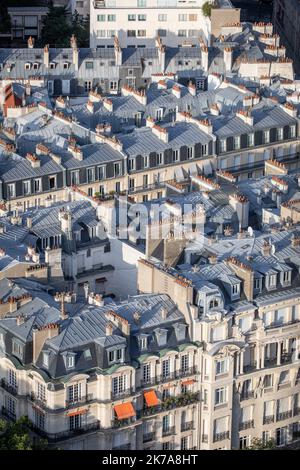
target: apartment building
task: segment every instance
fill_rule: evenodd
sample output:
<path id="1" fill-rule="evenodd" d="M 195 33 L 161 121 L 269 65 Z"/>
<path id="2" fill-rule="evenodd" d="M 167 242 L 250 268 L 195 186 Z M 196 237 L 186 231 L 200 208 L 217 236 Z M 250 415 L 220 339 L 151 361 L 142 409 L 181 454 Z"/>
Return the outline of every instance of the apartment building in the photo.
<path id="1" fill-rule="evenodd" d="M 275 234 L 256 234 L 255 238 L 246 235 L 242 238 L 226 237 L 212 244 L 208 240 L 200 250 L 197 242 L 189 247 L 189 255 L 198 260 L 194 265 L 185 264 L 176 268 L 167 268 L 146 260 L 139 262 L 138 288 L 140 292 L 172 294 L 173 299 L 191 326 L 192 340 L 201 342 L 204 346 L 201 359 L 202 369 L 201 390 L 200 449 L 242 449 L 249 446 L 253 438 L 259 438 L 265 442 L 273 438 L 277 446 L 290 444 L 299 434 L 299 349 L 300 345 L 298 267 L 299 248 L 297 234 L 292 232 L 280 231 Z M 229 245 L 233 250 L 228 257 Z"/>
<path id="2" fill-rule="evenodd" d="M 283 44 L 286 46 L 289 55 L 293 60 L 295 65 L 295 69 L 298 74 L 299 72 L 300 68 L 300 59 L 298 51 L 297 37 L 297 33 L 299 30 L 299 15 L 300 11 L 299 2 L 296 0 L 275 0 L 273 3 L 273 22 L 275 31 L 282 39 Z"/>
<path id="3" fill-rule="evenodd" d="M 118 0 L 96 0 L 91 2 L 90 21 L 90 48 L 114 46 L 114 37 L 118 37 L 121 47 L 153 47 L 157 36 L 161 37 L 167 46 L 176 47 L 180 45 L 196 45 L 201 37 L 208 43 L 210 39 L 210 20 L 203 15 L 201 6 L 206 2 L 202 0 L 128 0 L 124 1 Z"/>
<path id="4" fill-rule="evenodd" d="M 13 420 L 25 415 L 29 417 L 34 431 L 39 435 L 47 438 L 50 443 L 65 449 L 123 450 L 128 449 L 191 449 L 197 447 L 199 427 L 198 418 L 199 403 L 198 382 L 199 346 L 191 342 L 188 327 L 182 314 L 167 295 L 138 296 L 120 304 L 110 304 L 106 307 L 86 306 L 74 315 L 71 304 L 38 312 L 33 307 L 29 313 L 20 308 L 12 315 L 1 320 L 1 374 L 0 399 L 3 415 Z"/>

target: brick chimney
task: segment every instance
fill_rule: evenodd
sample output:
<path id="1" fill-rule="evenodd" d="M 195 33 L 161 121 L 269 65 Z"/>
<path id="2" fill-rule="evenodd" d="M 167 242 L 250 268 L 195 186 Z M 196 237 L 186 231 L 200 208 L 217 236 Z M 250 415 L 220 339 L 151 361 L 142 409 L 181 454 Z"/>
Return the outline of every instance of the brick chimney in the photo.
<path id="1" fill-rule="evenodd" d="M 237 258 L 233 257 L 229 257 L 226 261 L 229 267 L 233 270 L 235 274 L 243 280 L 243 287 L 245 295 L 248 301 L 253 301 L 254 277 L 254 271 L 251 266 L 241 262 Z"/>
<path id="2" fill-rule="evenodd" d="M 39 329 L 37 329 L 37 328 L 33 330 L 33 363 L 37 363 L 36 362 L 42 350 L 47 339 L 50 339 L 57 336 L 59 333 L 59 325 L 54 323 L 51 323 Z"/>

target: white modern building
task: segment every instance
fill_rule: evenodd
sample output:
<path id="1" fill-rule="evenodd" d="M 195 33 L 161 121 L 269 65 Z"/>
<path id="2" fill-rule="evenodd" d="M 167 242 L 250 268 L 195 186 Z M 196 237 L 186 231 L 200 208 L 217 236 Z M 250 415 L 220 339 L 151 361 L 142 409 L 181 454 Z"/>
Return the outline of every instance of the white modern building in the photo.
<path id="1" fill-rule="evenodd" d="M 90 47 L 97 47 L 113 46 L 114 37 L 118 36 L 121 47 L 144 47 L 154 45 L 155 38 L 159 35 L 165 45 L 172 46 L 197 44 L 200 36 L 207 40 L 210 35 L 210 20 L 202 15 L 202 6 L 206 0 L 93 0 L 90 6 Z"/>

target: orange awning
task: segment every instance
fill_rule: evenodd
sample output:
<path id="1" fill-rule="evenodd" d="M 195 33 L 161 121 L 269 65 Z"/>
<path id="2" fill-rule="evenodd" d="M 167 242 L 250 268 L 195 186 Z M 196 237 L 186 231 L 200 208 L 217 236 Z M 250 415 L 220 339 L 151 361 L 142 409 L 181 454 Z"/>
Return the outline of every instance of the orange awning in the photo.
<path id="1" fill-rule="evenodd" d="M 68 417 L 79 415 L 81 415 L 87 413 L 88 410 L 86 409 L 82 409 L 80 410 L 72 411 L 68 413 L 67 414 Z"/>
<path id="2" fill-rule="evenodd" d="M 155 391 L 154 390 L 150 390 L 152 391 L 144 392 L 144 397 L 148 408 L 149 407 L 155 406 L 159 404 L 159 401 Z"/>
<path id="3" fill-rule="evenodd" d="M 118 420 L 120 420 L 127 419 L 136 415 L 135 411 L 131 402 L 126 402 L 128 403 L 125 403 L 117 405 L 114 406 L 114 410 L 117 416 Z"/>
<path id="4" fill-rule="evenodd" d="M 182 381 L 181 384 L 185 386 L 190 385 L 196 382 L 195 381 L 194 379 L 190 379 L 188 380 Z"/>

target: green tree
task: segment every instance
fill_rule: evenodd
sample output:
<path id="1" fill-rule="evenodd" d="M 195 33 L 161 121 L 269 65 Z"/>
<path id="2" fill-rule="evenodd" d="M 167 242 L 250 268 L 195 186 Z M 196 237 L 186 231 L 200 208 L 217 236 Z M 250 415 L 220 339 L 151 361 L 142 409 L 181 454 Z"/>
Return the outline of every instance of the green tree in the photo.
<path id="1" fill-rule="evenodd" d="M 268 441 L 264 442 L 262 439 L 258 438 L 253 438 L 251 442 L 251 445 L 244 450 L 265 450 L 274 449 L 276 446 L 274 439 L 269 439 Z"/>
<path id="2" fill-rule="evenodd" d="M 18 421 L 14 422 L 7 422 L 1 419 L 0 420 L 0 450 L 42 450 L 47 449 L 48 443 L 46 439 L 33 440 L 29 430 L 30 423 L 27 417 L 21 417 Z"/>
<path id="3" fill-rule="evenodd" d="M 79 47 L 89 47 L 89 14 L 86 18 L 82 18 L 77 12 L 76 9 L 72 17 L 72 22 L 71 26 L 72 32 L 76 37 L 77 39 L 77 43 Z"/>
<path id="4" fill-rule="evenodd" d="M 4 2 L 4 4 L 0 4 L 0 33 L 10 33 L 11 23 L 10 17 L 7 10 L 7 6 Z"/>
<path id="5" fill-rule="evenodd" d="M 204 16 L 209 17 L 211 16 L 211 11 L 213 8 L 217 8 L 217 5 L 215 1 L 207 1 L 203 4 L 202 9 L 202 11 Z"/>
<path id="6" fill-rule="evenodd" d="M 58 47 L 69 47 L 70 43 L 70 38 L 72 34 L 72 28 L 70 20 L 70 13 L 66 7 L 54 7 L 50 4 L 49 10 L 43 21 L 42 38 L 43 44 L 48 44 L 53 47 L 55 45 Z"/>

